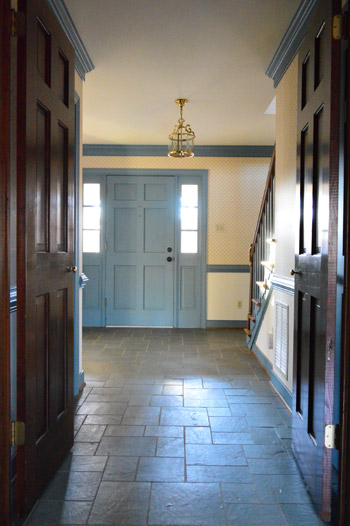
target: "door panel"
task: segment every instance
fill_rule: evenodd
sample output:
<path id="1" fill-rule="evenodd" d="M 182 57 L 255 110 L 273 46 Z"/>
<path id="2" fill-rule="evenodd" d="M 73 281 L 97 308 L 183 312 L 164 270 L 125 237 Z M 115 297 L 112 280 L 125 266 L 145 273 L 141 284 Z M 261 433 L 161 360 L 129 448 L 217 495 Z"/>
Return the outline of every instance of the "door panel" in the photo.
<path id="1" fill-rule="evenodd" d="M 297 186 L 299 193 L 299 233 L 295 263 L 296 272 L 295 279 L 295 350 L 293 420 L 293 449 L 313 500 L 326 521 L 330 515 L 331 466 L 326 460 L 328 453 L 324 446 L 324 427 L 326 422 L 325 415 L 327 406 L 328 416 L 332 413 L 332 400 L 326 398 L 327 389 L 332 388 L 326 374 L 334 357 L 327 350 L 327 302 L 329 298 L 328 267 L 330 263 L 329 241 L 330 223 L 329 219 L 330 199 L 329 186 L 331 155 L 330 143 L 331 121 L 331 50 L 332 2 L 324 0 L 320 3 L 309 31 L 299 52 L 298 143 L 298 169 Z"/>
<path id="2" fill-rule="evenodd" d="M 18 418 L 26 423 L 26 444 L 18 447 L 17 460 L 18 464 L 17 507 L 20 514 L 27 514 L 73 443 L 73 273 L 69 271 L 73 265 L 73 206 L 74 88 L 74 52 L 57 21 L 43 0 L 21 1 L 18 8 L 25 14 L 25 31 L 18 39 L 18 150 L 18 384 Z"/>
<path id="3" fill-rule="evenodd" d="M 168 246 L 174 251 L 174 229 L 175 195 L 174 178 L 169 177 L 107 176 L 106 221 L 106 238 L 107 242 L 106 263 L 106 297 L 107 301 L 106 318 L 106 325 L 140 325 L 173 326 L 174 259 L 166 260 L 170 255 L 167 251 Z"/>

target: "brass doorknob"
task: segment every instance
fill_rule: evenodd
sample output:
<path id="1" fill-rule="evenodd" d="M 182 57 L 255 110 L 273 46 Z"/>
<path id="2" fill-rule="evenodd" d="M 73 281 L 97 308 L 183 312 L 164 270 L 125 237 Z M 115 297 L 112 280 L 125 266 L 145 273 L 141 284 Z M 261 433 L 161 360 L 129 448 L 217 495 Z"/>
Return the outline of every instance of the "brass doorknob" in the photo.
<path id="1" fill-rule="evenodd" d="M 296 271 L 298 270 L 291 269 L 290 271 L 290 275 L 293 276 L 296 274 L 300 274 L 299 275 L 303 273 L 300 271 Z"/>
<path id="2" fill-rule="evenodd" d="M 67 271 L 70 271 L 74 273 L 77 273 L 77 266 L 68 266 L 66 267 Z"/>

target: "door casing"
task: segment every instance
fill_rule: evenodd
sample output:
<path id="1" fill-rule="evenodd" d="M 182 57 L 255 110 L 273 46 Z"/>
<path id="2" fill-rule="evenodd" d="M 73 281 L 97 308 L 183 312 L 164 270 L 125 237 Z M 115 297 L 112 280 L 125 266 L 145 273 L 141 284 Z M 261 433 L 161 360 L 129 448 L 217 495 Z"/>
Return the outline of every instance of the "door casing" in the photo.
<path id="1" fill-rule="evenodd" d="M 201 286 L 200 309 L 200 328 L 206 328 L 206 265 L 207 243 L 207 214 L 208 192 L 208 170 L 168 170 L 156 169 L 152 170 L 148 169 L 95 169 L 87 168 L 83 170 L 83 183 L 101 183 L 101 200 L 105 203 L 105 190 L 108 176 L 173 176 L 176 180 L 175 186 L 177 194 L 181 183 L 181 178 L 185 179 L 187 184 L 191 177 L 197 176 L 201 177 L 202 183 L 202 193 L 201 197 L 202 205 L 202 223 L 203 227 L 200 235 L 202 248 L 201 255 Z M 104 287 L 106 282 L 105 267 L 105 253 L 102 249 L 98 259 L 101 271 L 100 279 L 103 286 L 101 288 L 98 303 L 99 307 L 93 317 L 83 319 L 83 326 L 101 326 L 105 326 L 105 313 L 104 300 L 105 296 Z M 179 304 L 177 291 L 179 282 L 178 269 L 178 264 L 176 264 L 174 287 L 175 293 L 174 300 L 175 302 L 173 328 L 179 327 Z M 101 213 L 101 248 L 105 238 L 104 223 L 104 211 L 102 208 Z M 175 247 L 174 254 L 177 254 L 179 245 L 178 234 L 176 231 Z"/>

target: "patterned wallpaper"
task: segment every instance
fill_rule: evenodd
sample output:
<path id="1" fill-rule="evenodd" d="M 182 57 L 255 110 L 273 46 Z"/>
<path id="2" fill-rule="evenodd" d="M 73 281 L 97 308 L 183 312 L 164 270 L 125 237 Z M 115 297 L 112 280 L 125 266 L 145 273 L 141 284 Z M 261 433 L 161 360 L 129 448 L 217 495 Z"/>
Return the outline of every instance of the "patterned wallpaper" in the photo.
<path id="1" fill-rule="evenodd" d="M 166 157 L 127 157 L 85 156 L 82 161 L 82 168 L 169 169 L 204 169 L 209 170 L 208 208 L 208 264 L 218 264 L 239 265 L 248 263 L 248 250 L 254 234 L 270 160 L 266 158 L 245 158 L 195 157 L 191 159 L 173 159 Z"/>

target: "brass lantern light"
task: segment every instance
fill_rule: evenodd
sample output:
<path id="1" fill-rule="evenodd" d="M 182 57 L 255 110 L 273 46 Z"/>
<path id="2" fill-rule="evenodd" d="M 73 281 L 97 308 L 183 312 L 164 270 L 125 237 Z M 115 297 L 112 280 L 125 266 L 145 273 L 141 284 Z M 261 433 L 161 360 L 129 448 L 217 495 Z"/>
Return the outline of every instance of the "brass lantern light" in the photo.
<path id="1" fill-rule="evenodd" d="M 184 125 L 185 121 L 183 118 L 183 106 L 189 101 L 186 99 L 177 99 L 175 102 L 177 103 L 180 109 L 180 118 L 174 128 L 173 132 L 169 136 L 169 147 L 168 156 L 178 158 L 188 158 L 194 156 L 194 142 L 195 134 L 192 130 L 189 124 Z"/>

